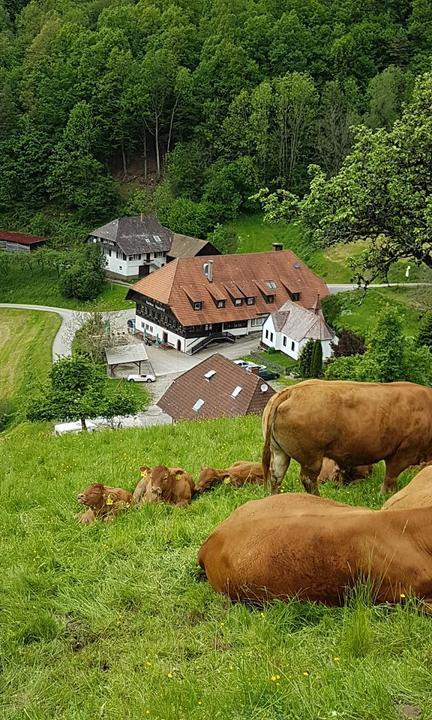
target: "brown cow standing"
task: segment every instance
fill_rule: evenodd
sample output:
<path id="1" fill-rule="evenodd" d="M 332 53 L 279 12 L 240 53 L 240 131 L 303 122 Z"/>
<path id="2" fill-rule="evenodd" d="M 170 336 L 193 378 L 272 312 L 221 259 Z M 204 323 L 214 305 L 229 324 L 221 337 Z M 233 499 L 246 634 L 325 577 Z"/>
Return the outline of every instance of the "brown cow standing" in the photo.
<path id="1" fill-rule="evenodd" d="M 324 456 L 335 460 L 339 466 L 349 468 L 386 460 L 386 474 L 382 492 L 394 490 L 396 477 L 406 468 L 432 459 L 432 389 L 411 383 L 403 382 L 381 384 L 340 381 L 309 380 L 283 390 L 270 398 L 263 414 L 263 432 L 265 440 L 262 463 L 267 484 L 272 493 L 278 492 L 291 458 L 297 459 L 301 466 L 301 479 L 307 492 L 319 494 L 317 480 Z"/>
<path id="2" fill-rule="evenodd" d="M 77 499 L 81 504 L 88 506 L 89 509 L 79 516 L 79 521 L 84 524 L 89 524 L 98 519 L 109 520 L 131 505 L 133 500 L 131 493 L 123 489 L 106 486 L 102 484 L 97 483 L 87 486 L 78 496 Z"/>
<path id="3" fill-rule="evenodd" d="M 179 506 L 184 506 L 190 504 L 194 488 L 194 483 L 190 474 L 180 468 L 169 468 L 165 466 L 157 466 L 152 469 L 147 482 L 145 492 L 143 498 L 143 502 L 155 502 L 164 501 L 167 503 Z"/>
<path id="4" fill-rule="evenodd" d="M 230 517 L 217 527 L 201 547 L 198 560 L 214 590 L 226 594 L 233 600 L 261 602 L 276 598 L 284 600 L 295 597 L 301 600 L 315 601 L 331 605 L 341 605 L 347 589 L 364 580 L 369 580 L 375 602 L 397 602 L 410 592 L 428 601 L 432 598 L 432 508 L 423 508 L 407 510 L 379 511 L 349 506 L 329 500 L 300 493 L 273 496 L 248 502 L 233 512 Z"/>
<path id="5" fill-rule="evenodd" d="M 262 464 L 248 461 L 237 461 L 226 469 L 202 468 L 195 489 L 196 492 L 201 493 L 215 486 L 224 482 L 231 484 L 235 487 L 240 487 L 246 483 L 263 484 L 264 478 Z"/>
<path id="6" fill-rule="evenodd" d="M 387 500 L 382 507 L 383 510 L 397 510 L 413 508 L 432 507 L 432 465 L 429 465 L 424 468 L 402 489 Z"/>

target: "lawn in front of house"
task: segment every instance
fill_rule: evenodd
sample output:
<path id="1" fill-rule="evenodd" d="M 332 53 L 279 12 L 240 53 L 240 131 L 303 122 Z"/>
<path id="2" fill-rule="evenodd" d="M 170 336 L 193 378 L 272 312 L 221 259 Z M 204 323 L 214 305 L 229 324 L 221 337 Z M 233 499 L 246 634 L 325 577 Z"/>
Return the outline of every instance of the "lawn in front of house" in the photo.
<path id="1" fill-rule="evenodd" d="M 18 310 L 14 309 L 0 309 L 0 431 L 17 420 L 22 414 L 22 407 L 36 383 L 45 380 L 51 367 L 52 357 L 52 344 L 55 336 L 59 329 L 61 321 L 58 315 L 44 312 Z"/>
<path id="2" fill-rule="evenodd" d="M 120 720 L 177 720 L 332 720 L 336 718 L 380 720 L 399 720 L 401 705 L 413 707 L 419 717 L 431 717 L 432 697 L 429 666 L 432 654 L 431 621 L 411 600 L 404 607 L 374 606 L 363 599 L 338 609 L 293 600 L 254 607 L 232 603 L 214 591 L 200 574 L 196 559 L 199 547 L 211 531 L 239 505 L 264 496 L 264 488 L 251 485 L 237 489 L 225 484 L 194 500 L 187 509 L 158 504 L 133 508 L 112 522 L 80 526 L 73 515 L 81 510 L 75 497 L 88 483 L 99 482 L 132 490 L 139 478 L 139 466 L 164 464 L 186 468 L 196 478 L 202 463 L 222 468 L 241 458 L 259 461 L 263 442 L 260 417 L 251 417 L 180 423 L 167 427 L 111 431 L 54 437 L 47 425 L 23 425 L 0 437 L 0 452 L 2 552 L 0 558 L 2 620 L 0 624 L 2 720 Z M 348 487 L 322 486 L 323 496 L 351 504 L 379 508 L 382 467 L 376 468 L 371 478 Z M 292 461 L 284 485 L 284 491 L 301 491 L 297 465 Z"/>
<path id="3" fill-rule="evenodd" d="M 12 303 L 42 305 L 85 311 L 106 311 L 132 308 L 135 304 L 125 299 L 128 288 L 106 280 L 102 294 L 93 301 L 84 302 L 73 298 L 64 298 L 58 290 L 58 279 L 55 271 L 36 269 L 33 272 L 25 268 L 21 269 L 13 268 L 8 270 L 8 273 L 0 278 L 0 303 Z"/>

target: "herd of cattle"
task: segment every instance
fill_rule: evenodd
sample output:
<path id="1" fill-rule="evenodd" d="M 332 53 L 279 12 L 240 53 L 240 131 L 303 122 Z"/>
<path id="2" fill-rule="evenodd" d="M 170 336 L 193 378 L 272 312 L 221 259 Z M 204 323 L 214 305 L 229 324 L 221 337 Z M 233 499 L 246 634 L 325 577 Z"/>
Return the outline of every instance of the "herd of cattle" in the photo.
<path id="1" fill-rule="evenodd" d="M 240 461 L 223 470 L 203 467 L 196 485 L 186 470 L 161 466 L 141 468 L 142 477 L 133 493 L 100 485 L 89 486 L 77 499 L 89 508 L 79 519 L 87 524 L 98 518 L 108 519 L 127 507 L 143 502 L 164 501 L 178 506 L 188 505 L 192 498 L 219 483 L 229 483 L 236 487 L 248 482 L 264 484 L 272 496 L 243 504 L 214 530 L 199 551 L 198 560 L 213 588 L 235 600 L 256 602 L 293 597 L 330 604 L 342 603 L 346 590 L 362 580 L 367 580 L 377 602 L 397 602 L 411 593 L 432 603 L 432 389 L 410 383 L 383 384 L 309 380 L 281 391 L 271 398 L 263 413 L 264 446 L 261 464 Z M 426 465 L 405 488 L 388 499 L 380 510 L 352 506 L 319 497 L 319 482 L 331 479 L 344 483 L 369 475 L 373 464 L 385 460 L 386 471 L 382 492 L 394 491 L 397 476 L 409 466 Z M 292 457 L 300 464 L 302 482 L 307 493 L 280 494 L 280 487 Z"/>

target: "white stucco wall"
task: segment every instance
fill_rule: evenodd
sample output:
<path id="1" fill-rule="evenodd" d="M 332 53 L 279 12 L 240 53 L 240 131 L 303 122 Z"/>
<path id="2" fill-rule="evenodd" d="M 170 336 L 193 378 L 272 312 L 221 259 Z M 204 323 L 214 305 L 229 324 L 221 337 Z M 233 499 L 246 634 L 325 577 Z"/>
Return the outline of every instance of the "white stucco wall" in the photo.
<path id="1" fill-rule="evenodd" d="M 156 257 L 155 253 L 150 253 L 149 261 L 147 258 L 147 253 L 142 253 L 140 258 L 136 256 L 126 256 L 126 259 L 123 258 L 123 252 L 115 245 L 109 247 L 95 237 L 92 241 L 102 245 L 104 255 L 106 263 L 106 270 L 125 277 L 134 277 L 139 276 L 139 268 L 144 265 L 150 262 L 158 267 L 163 267 L 166 263 L 166 255 Z"/>
<path id="2" fill-rule="evenodd" d="M 273 348 L 282 352 L 293 359 L 298 360 L 302 350 L 308 339 L 307 337 L 299 342 L 294 340 L 290 337 L 280 332 L 276 332 L 271 315 L 263 325 L 262 336 L 262 343 L 268 347 Z M 321 341 L 323 353 L 323 360 L 327 360 L 332 354 L 330 343 L 328 340 Z"/>
<path id="3" fill-rule="evenodd" d="M 154 338 L 159 337 L 160 341 L 163 342 L 164 333 L 168 335 L 167 342 L 172 345 L 178 350 L 178 341 L 180 341 L 180 350 L 185 353 L 185 339 L 171 331 L 164 328 L 147 319 L 147 320 L 137 315 L 135 317 L 135 326 L 138 331 L 144 333 L 144 330 Z M 191 342 L 190 338 L 189 342 Z"/>

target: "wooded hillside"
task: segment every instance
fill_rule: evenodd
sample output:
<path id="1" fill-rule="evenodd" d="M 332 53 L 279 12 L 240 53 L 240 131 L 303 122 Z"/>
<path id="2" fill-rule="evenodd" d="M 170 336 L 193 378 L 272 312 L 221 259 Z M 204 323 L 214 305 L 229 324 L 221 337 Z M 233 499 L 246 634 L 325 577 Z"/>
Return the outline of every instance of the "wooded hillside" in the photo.
<path id="1" fill-rule="evenodd" d="M 351 126 L 361 121 L 372 128 L 390 128 L 411 92 L 414 77 L 429 68 L 432 45 L 432 8 L 426 0 L 263 0 L 123 0 L 0 0 L 0 219 L 49 235 L 51 214 L 86 224 L 109 219 L 120 207 L 118 180 L 138 177 L 155 183 L 165 171 L 165 179 L 156 192 L 156 202 L 175 229 L 202 235 L 249 204 L 247 198 L 263 185 L 284 187 L 299 193 L 307 188 L 307 166 L 317 162 L 330 175 L 337 172 L 352 143 Z M 129 211 L 145 210 L 146 194 L 138 190 L 129 199 Z"/>

